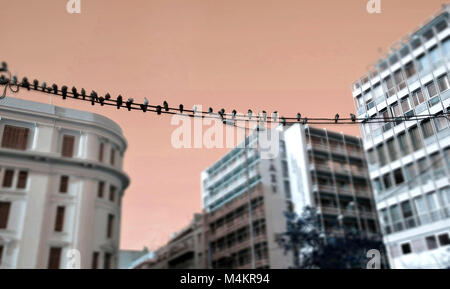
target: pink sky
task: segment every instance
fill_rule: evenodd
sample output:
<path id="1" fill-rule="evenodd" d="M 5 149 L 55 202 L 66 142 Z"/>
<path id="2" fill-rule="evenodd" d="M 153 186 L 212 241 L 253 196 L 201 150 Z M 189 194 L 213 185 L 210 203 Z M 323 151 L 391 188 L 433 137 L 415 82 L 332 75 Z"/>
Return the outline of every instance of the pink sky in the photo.
<path id="1" fill-rule="evenodd" d="M 294 115 L 299 111 L 306 116 L 332 116 L 337 112 L 342 116 L 354 111 L 350 89 L 351 83 L 366 71 L 368 65 L 381 57 L 378 48 L 386 49 L 421 23 L 439 9 L 443 1 L 430 0 L 426 1 L 382 0 L 382 14 L 370 14 L 366 12 L 366 0 L 325 1 L 275 0 L 143 0 L 123 1 L 101 0 L 82 0 L 82 14 L 67 14 L 64 0 L 47 0 L 35 1 L 15 0 L 3 1 L 0 12 L 0 25 L 2 32 L 0 59 L 8 62 L 12 72 L 33 79 L 96 91 L 101 94 L 108 92 L 115 96 L 119 94 L 141 101 L 145 95 L 153 104 L 166 100 L 173 106 L 181 103 L 190 108 L 194 104 L 241 111 L 276 110 L 285 115 Z M 224 154 L 225 149 L 173 149 L 169 138 L 175 127 L 171 126 L 169 117 L 105 108 L 91 107 L 89 103 L 57 100 L 55 104 L 102 114 L 116 121 L 122 128 L 129 144 L 125 157 L 124 170 L 131 176 L 131 184 L 124 196 L 121 235 L 121 248 L 127 249 L 156 248 L 166 242 L 172 232 L 179 230 L 189 222 L 193 213 L 201 210 L 200 172 Z M 50 97 L 22 91 L 18 96 L 37 101 L 48 102 Z M 354 126 L 329 127 L 352 134 L 359 134 L 359 129 Z"/>

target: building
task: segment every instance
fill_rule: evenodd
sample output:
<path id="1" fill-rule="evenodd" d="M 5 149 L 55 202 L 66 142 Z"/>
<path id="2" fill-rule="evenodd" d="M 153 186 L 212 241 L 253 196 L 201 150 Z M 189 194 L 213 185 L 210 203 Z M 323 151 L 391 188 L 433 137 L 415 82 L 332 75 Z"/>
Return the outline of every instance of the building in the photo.
<path id="1" fill-rule="evenodd" d="M 143 260 L 140 262 L 135 262 L 133 268 L 140 269 L 200 269 L 204 268 L 204 264 L 203 245 L 204 241 L 203 232 L 203 214 L 194 214 L 193 219 L 189 225 L 177 233 L 169 240 L 167 244 L 156 250 L 151 259 Z"/>
<path id="2" fill-rule="evenodd" d="M 129 183 L 129 178 L 122 170 L 123 157 L 127 144 L 119 126 L 109 119 L 99 115 L 11 97 L 0 100 L 0 268 L 116 268 L 118 264 L 119 235 L 121 214 L 121 203 L 124 192 Z"/>
<path id="3" fill-rule="evenodd" d="M 141 262 L 153 259 L 154 255 L 154 253 L 149 251 L 147 247 L 143 247 L 145 248 L 142 250 L 120 250 L 119 253 L 119 264 L 118 268 L 121 269 L 130 269 L 135 267 L 136 265 L 141 263 Z"/>
<path id="4" fill-rule="evenodd" d="M 450 7 L 444 5 L 442 9 L 427 22 L 390 48 L 388 54 L 378 60 L 365 75 L 353 84 L 352 91 L 358 118 L 386 120 L 385 122 L 361 124 L 361 130 L 365 153 L 369 163 L 369 171 L 386 246 L 389 253 L 390 264 L 394 268 L 437 268 L 450 266 L 450 234 L 450 133 L 448 115 L 450 103 L 449 77 L 450 59 L 450 29 L 448 24 Z M 412 120 L 398 119 L 403 116 Z"/>
<path id="5" fill-rule="evenodd" d="M 328 233 L 336 233 L 345 229 L 360 231 L 371 235 L 378 232 L 377 219 L 372 202 L 372 195 L 360 142 L 358 138 L 296 124 L 284 130 L 279 127 L 273 130 L 279 133 L 279 153 L 273 154 L 271 158 L 262 158 L 260 148 L 254 144 L 258 141 L 253 133 L 250 137 L 247 158 L 245 149 L 235 148 L 202 173 L 203 207 L 205 211 L 206 267 L 213 268 L 289 268 L 294 265 L 294 257 L 292 253 L 285 253 L 278 242 L 279 235 L 287 231 L 287 222 L 284 213 L 292 209 L 299 213 L 308 205 L 321 209 L 322 223 Z"/>

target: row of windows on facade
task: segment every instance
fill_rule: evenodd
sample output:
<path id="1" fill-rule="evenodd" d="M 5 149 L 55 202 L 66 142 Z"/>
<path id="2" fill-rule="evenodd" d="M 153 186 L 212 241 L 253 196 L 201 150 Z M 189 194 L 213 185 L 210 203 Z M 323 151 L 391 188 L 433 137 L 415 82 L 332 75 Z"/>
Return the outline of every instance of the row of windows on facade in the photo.
<path id="1" fill-rule="evenodd" d="M 6 169 L 3 176 L 2 188 L 13 188 L 13 182 L 14 178 L 15 170 L 11 169 Z M 28 176 L 28 172 L 20 170 L 18 173 L 18 176 L 16 185 L 16 189 L 26 189 L 27 185 Z M 68 193 L 69 181 L 69 176 L 64 175 L 60 177 L 59 188 L 59 193 Z M 105 187 L 105 183 L 101 180 L 98 184 L 98 189 L 97 194 L 98 198 L 103 198 L 104 194 Z M 114 202 L 116 198 L 116 187 L 112 185 L 109 188 L 109 201 Z"/>
<path id="2" fill-rule="evenodd" d="M 2 201 L 0 204 L 0 229 L 7 229 L 8 225 L 9 217 L 11 213 L 11 202 L 6 202 Z M 54 226 L 54 232 L 64 232 L 64 227 L 66 211 L 66 206 L 57 206 L 56 211 Z M 113 238 L 114 218 L 115 220 L 114 214 L 107 214 L 107 223 L 106 238 Z"/>
<path id="3" fill-rule="evenodd" d="M 411 54 L 411 50 L 419 49 L 427 41 L 431 40 L 436 35 L 433 30 L 433 27 L 428 30 L 421 35 L 415 35 L 415 36 L 410 43 L 405 45 L 398 51 L 401 57 L 405 57 Z M 369 77 L 373 78 L 379 75 L 379 71 L 383 71 L 387 70 L 389 65 L 394 66 L 399 60 L 398 54 L 392 54 L 387 60 L 381 61 L 378 66 L 378 70 L 374 70 L 369 73 L 371 75 L 364 76 L 361 80 L 362 84 L 369 82 Z M 447 21 L 444 19 L 434 26 L 436 33 L 442 32 L 447 26 Z M 444 49 L 447 53 L 450 52 L 449 42 L 447 38 L 443 42 Z M 361 86 L 359 82 L 354 83 L 355 90 Z"/>
<path id="4" fill-rule="evenodd" d="M 338 194 L 343 193 L 350 193 L 353 191 L 358 195 L 364 195 L 371 196 L 371 191 L 365 179 L 352 179 L 354 180 L 346 179 L 341 179 L 329 178 L 328 176 L 324 176 L 315 174 L 313 176 L 313 186 L 317 186 L 317 190 L 337 191 Z"/>
<path id="5" fill-rule="evenodd" d="M 314 148 L 324 148 L 328 151 L 329 150 L 332 152 L 337 152 L 346 153 L 346 152 L 353 155 L 360 155 L 362 151 L 360 145 L 349 143 L 351 142 L 345 142 L 344 144 L 343 140 L 334 140 L 325 136 L 310 136 L 308 139 L 307 143 L 311 145 Z"/>
<path id="6" fill-rule="evenodd" d="M 382 224 L 383 234 L 389 234 L 417 227 L 445 219 L 450 218 L 450 187 L 447 187 L 440 190 L 436 193 L 435 191 L 422 195 L 417 196 L 411 200 L 406 200 L 398 204 L 391 205 L 390 207 L 380 210 L 380 216 Z"/>
<path id="7" fill-rule="evenodd" d="M 359 232 L 363 234 L 365 232 L 375 234 L 379 232 L 377 228 L 377 223 L 375 219 L 365 218 L 357 218 L 349 216 L 344 216 L 341 222 L 336 215 L 325 214 L 325 213 L 321 215 L 321 222 L 319 222 L 319 229 L 323 229 L 326 233 L 331 235 L 338 234 L 342 233 L 342 229 L 346 233 L 355 233 Z"/>
<path id="8" fill-rule="evenodd" d="M 229 249 L 236 245 L 244 242 L 248 240 L 250 235 L 250 231 L 249 227 L 247 222 L 247 224 L 240 228 L 220 238 L 215 241 L 210 242 L 210 248 L 212 253 L 221 252 L 222 250 Z M 255 237 L 266 234 L 266 228 L 265 219 L 261 219 L 253 221 L 253 237 Z"/>
<path id="9" fill-rule="evenodd" d="M 444 234 L 432 235 L 426 236 L 424 240 L 426 245 L 426 249 L 429 250 L 433 250 L 450 245 L 450 238 L 448 233 L 442 233 Z M 402 243 L 400 246 L 402 254 L 406 255 L 414 253 L 414 251 L 411 245 L 411 242 L 405 242 L 407 243 Z M 419 245 L 417 249 L 417 252 L 422 252 L 423 248 Z M 394 251 L 397 248 L 393 248 Z M 395 256 L 395 253 L 391 254 Z"/>
<path id="10" fill-rule="evenodd" d="M 26 150 L 28 145 L 30 130 L 29 128 L 9 125 L 5 125 L 4 127 L 1 145 L 4 148 L 14 149 L 21 150 Z M 74 155 L 75 146 L 76 142 L 76 136 L 72 135 L 66 135 L 62 135 L 61 154 L 64 157 L 72 158 Z M 102 163 L 104 160 L 104 154 L 105 146 L 104 142 L 100 142 L 98 160 Z M 113 165 L 115 164 L 116 150 L 113 146 L 110 151 L 110 164 Z"/>
<path id="11" fill-rule="evenodd" d="M 436 181 L 449 175 L 446 172 L 446 165 L 447 167 L 447 171 L 450 170 L 450 147 L 446 147 L 441 154 L 440 150 L 432 154 L 428 157 L 422 157 L 415 162 L 413 161 L 406 164 L 373 180 L 375 189 L 378 194 L 390 192 L 392 189 L 396 188 L 400 189 L 404 186 L 408 186 L 409 188 L 413 188 L 421 184 L 424 185 L 433 180 L 433 177 Z"/>
<path id="12" fill-rule="evenodd" d="M 61 247 L 51 247 L 49 253 L 48 263 L 47 268 L 50 269 L 60 269 L 61 267 L 61 260 L 63 248 Z M 103 269 L 111 269 L 112 267 L 112 263 L 113 255 L 110 253 L 106 252 L 104 253 L 103 264 Z M 99 252 L 95 252 L 93 253 L 92 262 L 92 269 L 99 269 L 99 262 L 100 254 Z M 1 264 L 1 257 L 0 259 L 0 266 Z M 0 251 L 1 249 L 3 247 L 0 247 Z"/>
<path id="13" fill-rule="evenodd" d="M 443 60 L 450 54 L 450 38 L 447 38 L 442 44 L 442 53 L 440 53 L 441 49 L 436 45 L 429 49 L 426 54 L 423 53 L 407 63 L 400 68 L 393 72 L 391 72 L 380 83 L 376 83 L 371 87 L 370 87 L 361 94 L 356 97 L 356 103 L 358 108 L 365 108 L 368 110 L 374 106 L 373 102 L 375 102 L 380 98 L 387 98 L 406 87 L 406 83 L 410 84 L 416 80 L 417 72 L 423 77 L 426 74 L 430 72 L 432 68 L 438 68 L 443 64 Z"/>
<path id="14" fill-rule="evenodd" d="M 230 257 L 225 259 L 223 258 L 213 261 L 213 268 L 217 269 L 224 268 L 235 268 L 239 266 L 244 266 L 250 263 L 251 257 L 251 253 L 250 248 L 246 248 L 236 253 L 231 254 Z M 256 261 L 268 259 L 268 249 L 267 242 L 256 243 L 254 247 L 255 257 Z"/>
<path id="15" fill-rule="evenodd" d="M 229 226 L 233 225 L 234 221 L 238 221 L 241 217 L 242 218 L 248 214 L 248 205 L 246 204 L 240 206 L 231 212 L 227 213 L 224 217 L 218 218 L 215 222 L 211 222 L 210 225 L 210 229 L 213 234 L 217 229 L 218 229 L 223 226 Z M 255 214 L 255 210 L 259 208 L 263 207 L 264 201 L 263 197 L 255 197 L 257 198 L 253 198 L 251 202 L 251 206 L 252 214 Z"/>
<path id="16" fill-rule="evenodd" d="M 356 197 L 341 195 L 337 196 L 336 194 L 324 193 L 314 193 L 314 197 L 315 203 L 325 209 L 329 208 L 334 209 L 338 208 L 345 211 L 350 212 L 355 212 L 357 208 L 359 212 L 369 213 L 373 212 L 373 207 L 372 202 L 370 198 Z"/>

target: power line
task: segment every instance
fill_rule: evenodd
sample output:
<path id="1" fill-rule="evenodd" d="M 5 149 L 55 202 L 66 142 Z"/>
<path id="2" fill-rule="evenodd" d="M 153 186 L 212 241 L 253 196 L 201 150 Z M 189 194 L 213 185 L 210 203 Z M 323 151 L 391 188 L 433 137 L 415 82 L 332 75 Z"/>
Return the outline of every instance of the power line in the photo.
<path id="1" fill-rule="evenodd" d="M 337 113 L 334 118 L 316 117 L 304 117 L 299 113 L 294 117 L 279 117 L 276 111 L 269 116 L 265 110 L 253 116 L 253 111 L 249 109 L 247 114 L 238 114 L 235 109 L 230 113 L 226 113 L 223 108 L 216 112 L 211 107 L 206 111 L 198 110 L 196 106 L 191 109 L 185 109 L 181 103 L 178 108 L 174 107 L 170 107 L 166 100 L 162 105 L 149 104 L 147 99 L 142 103 L 134 102 L 133 98 L 124 99 L 120 94 L 115 100 L 108 93 L 103 96 L 99 96 L 94 90 L 88 95 L 83 87 L 79 92 L 74 86 L 70 91 L 66 85 L 60 87 L 55 84 L 49 86 L 44 82 L 40 83 L 35 79 L 31 84 L 26 76 L 19 82 L 16 76 L 11 77 L 11 75 L 7 68 L 7 64 L 4 61 L 0 67 L 0 73 L 8 73 L 8 78 L 3 75 L 0 76 L 0 84 L 5 86 L 3 94 L 0 99 L 5 97 L 8 88 L 14 93 L 18 92 L 19 88 L 22 88 L 48 94 L 61 96 L 64 100 L 68 98 L 89 102 L 93 105 L 99 104 L 102 106 L 114 106 L 118 109 L 125 108 L 129 111 L 136 110 L 161 114 L 181 115 L 196 118 L 202 118 L 219 119 L 224 122 L 227 121 L 237 122 L 241 121 L 246 122 L 257 122 L 287 125 L 298 123 L 309 124 L 325 124 L 330 125 L 353 124 L 380 123 L 389 123 L 403 121 L 416 121 L 439 118 L 447 118 L 450 113 L 448 110 L 439 114 L 424 114 L 413 116 L 389 117 L 373 117 L 357 118 L 354 114 L 350 114 L 350 118 L 341 118 Z"/>

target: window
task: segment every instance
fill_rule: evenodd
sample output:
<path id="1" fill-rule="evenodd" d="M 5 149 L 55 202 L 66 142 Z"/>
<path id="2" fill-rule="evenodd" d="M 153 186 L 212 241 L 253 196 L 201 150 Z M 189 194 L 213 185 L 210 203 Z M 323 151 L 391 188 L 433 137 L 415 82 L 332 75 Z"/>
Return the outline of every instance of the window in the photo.
<path id="1" fill-rule="evenodd" d="M 104 191 L 104 187 L 105 183 L 102 181 L 101 180 L 98 184 L 98 198 L 103 198 Z"/>
<path id="2" fill-rule="evenodd" d="M 393 104 L 391 108 L 392 114 L 394 117 L 398 117 L 402 116 L 402 114 L 400 110 L 400 107 L 398 103 L 394 103 L 396 104 Z"/>
<path id="3" fill-rule="evenodd" d="M 24 171 L 20 171 L 19 173 L 17 185 L 17 189 L 24 189 L 26 188 L 28 172 Z"/>
<path id="4" fill-rule="evenodd" d="M 398 205 L 394 205 L 389 208 L 391 218 L 393 223 L 394 231 L 397 232 L 403 230 L 403 225 L 401 217 L 400 207 Z"/>
<path id="5" fill-rule="evenodd" d="M 51 247 L 50 250 L 48 262 L 48 269 L 59 269 L 60 267 L 60 263 L 62 247 Z"/>
<path id="6" fill-rule="evenodd" d="M 398 141 L 400 149 L 400 150 L 404 156 L 405 155 L 409 154 L 409 150 L 406 138 L 406 134 L 404 133 L 402 133 L 398 135 Z"/>
<path id="7" fill-rule="evenodd" d="M 95 252 L 93 253 L 92 264 L 92 269 L 97 269 L 98 267 L 99 256 L 99 252 Z"/>
<path id="8" fill-rule="evenodd" d="M 441 246 L 445 246 L 450 245 L 450 239 L 448 234 L 446 233 L 444 234 L 442 234 L 438 236 L 439 242 Z"/>
<path id="9" fill-rule="evenodd" d="M 62 156 L 67 157 L 73 157 L 75 140 L 75 137 L 70 135 L 65 135 L 63 136 L 62 149 Z"/>
<path id="10" fill-rule="evenodd" d="M 409 131 L 411 141 L 414 151 L 418 150 L 418 149 L 422 148 L 423 144 L 419 134 L 418 127 L 416 126 L 412 128 Z"/>
<path id="11" fill-rule="evenodd" d="M 7 228 L 9 216 L 11 204 L 10 202 L 0 202 L 0 229 L 5 229 Z"/>
<path id="12" fill-rule="evenodd" d="M 422 72 L 428 72 L 430 65 L 424 54 L 423 54 L 417 59 L 419 66 L 419 71 Z"/>
<path id="13" fill-rule="evenodd" d="M 443 130 L 447 128 L 448 126 L 448 122 L 446 117 L 441 113 L 440 113 L 436 115 L 436 118 L 434 118 L 434 121 L 436 129 L 438 132 Z"/>
<path id="14" fill-rule="evenodd" d="M 386 164 L 386 160 L 382 145 L 380 145 L 376 148 L 377 150 L 377 152 L 380 165 L 383 166 Z"/>
<path id="15" fill-rule="evenodd" d="M 104 269 L 111 269 L 112 254 L 110 253 L 105 253 L 104 258 Z"/>
<path id="16" fill-rule="evenodd" d="M 431 220 L 434 221 L 440 220 L 439 219 L 439 217 L 437 209 L 436 193 L 434 192 L 433 192 L 426 195 L 427 202 L 430 209 Z"/>
<path id="17" fill-rule="evenodd" d="M 394 140 L 392 137 L 391 139 L 387 141 L 387 147 L 388 151 L 391 161 L 393 161 L 397 160 L 398 156 L 395 145 Z"/>
<path id="18" fill-rule="evenodd" d="M 55 224 L 54 231 L 57 232 L 61 232 L 63 231 L 64 219 L 65 211 L 65 207 L 63 206 L 58 206 L 57 208 Z"/>
<path id="19" fill-rule="evenodd" d="M 409 200 L 401 203 L 401 206 L 403 217 L 405 221 L 406 228 L 411 228 L 415 227 L 415 221 L 413 215 L 413 213 L 410 201 Z"/>
<path id="20" fill-rule="evenodd" d="M 406 98 L 401 99 L 401 104 L 402 110 L 404 113 L 408 112 L 411 108 L 411 107 L 408 97 L 404 97 Z"/>
<path id="21" fill-rule="evenodd" d="M 394 177 L 395 183 L 396 185 L 400 184 L 404 182 L 404 179 L 403 174 L 401 169 L 400 168 L 395 170 L 394 171 Z"/>
<path id="22" fill-rule="evenodd" d="M 116 187 L 112 186 L 110 186 L 109 199 L 109 200 L 113 202 L 115 201 L 115 197 Z"/>
<path id="23" fill-rule="evenodd" d="M 383 182 L 386 189 L 390 188 L 392 186 L 391 177 L 390 179 L 390 174 L 388 173 L 384 175 L 383 178 Z"/>
<path id="24" fill-rule="evenodd" d="M 410 62 L 406 64 L 404 68 L 405 69 L 405 73 L 407 77 L 408 78 L 409 78 L 414 75 L 416 74 L 416 72 L 413 62 Z"/>
<path id="25" fill-rule="evenodd" d="M 440 55 L 440 54 L 436 46 L 430 50 L 429 53 L 429 57 L 431 61 L 431 63 L 435 66 L 439 65 Z M 432 32 L 431 29 L 430 31 Z"/>
<path id="26" fill-rule="evenodd" d="M 69 177 L 67 176 L 62 176 L 60 177 L 60 181 L 59 192 L 62 193 L 67 193 L 68 191 L 68 187 Z"/>
<path id="27" fill-rule="evenodd" d="M 381 182 L 378 178 L 374 180 L 375 186 L 375 188 L 378 194 L 379 193 L 382 191 L 382 186 Z"/>
<path id="28" fill-rule="evenodd" d="M 450 38 L 448 38 L 444 41 L 443 45 L 444 51 L 444 53 L 448 55 L 449 53 L 450 55 Z"/>
<path id="29" fill-rule="evenodd" d="M 428 210 L 426 206 L 424 198 L 421 196 L 414 198 L 414 203 L 416 211 L 418 214 L 418 218 L 421 225 L 423 225 L 429 223 L 429 219 Z"/>
<path id="30" fill-rule="evenodd" d="M 101 142 L 99 148 L 99 162 L 103 162 L 104 148 L 104 144 L 105 143 Z"/>
<path id="31" fill-rule="evenodd" d="M 14 170 L 13 170 L 7 169 L 9 170 L 5 170 L 3 182 L 3 187 L 8 188 L 12 187 L 13 178 L 14 174 Z"/>
<path id="32" fill-rule="evenodd" d="M 110 214 L 108 214 L 107 232 L 107 238 L 112 238 L 113 232 L 114 219 L 114 215 Z"/>
<path id="33" fill-rule="evenodd" d="M 436 95 L 437 95 L 437 90 L 435 85 L 434 82 L 430 82 L 430 83 L 426 85 L 426 89 L 428 93 L 429 98 L 431 98 Z"/>
<path id="34" fill-rule="evenodd" d="M 401 245 L 401 249 L 404 256 L 405 255 L 412 253 L 411 246 L 409 243 L 405 243 Z"/>
<path id="35" fill-rule="evenodd" d="M 412 93 L 412 99 L 415 106 L 417 106 L 422 103 L 424 102 L 424 98 L 422 90 L 420 88 L 416 90 Z"/>
<path id="36" fill-rule="evenodd" d="M 406 83 L 405 85 L 403 74 L 401 70 L 399 68 L 394 74 L 394 78 L 397 85 L 398 90 L 400 90 L 406 87 Z"/>
<path id="37" fill-rule="evenodd" d="M 369 164 L 374 165 L 372 164 L 376 164 L 376 158 L 375 151 L 373 149 L 369 149 L 371 150 L 368 150 L 368 158 Z"/>
<path id="38" fill-rule="evenodd" d="M 428 119 L 421 122 L 421 126 L 424 138 L 427 138 L 433 135 L 434 132 L 433 129 L 431 122 L 429 119 Z"/>
<path id="39" fill-rule="evenodd" d="M 110 160 L 110 164 L 113 165 L 114 165 L 115 161 L 115 149 L 113 148 L 111 148 Z"/>
<path id="40" fill-rule="evenodd" d="M 2 142 L 2 147 L 7 148 L 22 150 L 26 150 L 28 142 L 29 130 L 28 128 L 18 127 L 17 126 L 5 125 L 4 128 Z"/>
<path id="41" fill-rule="evenodd" d="M 438 83 L 439 89 L 441 93 L 445 91 L 449 88 L 449 81 L 447 75 L 442 75 L 444 76 L 439 77 L 437 81 Z"/>
<path id="42" fill-rule="evenodd" d="M 436 238 L 433 234 L 432 236 L 429 236 L 425 238 L 428 250 L 432 250 L 438 248 L 438 246 Z"/>

